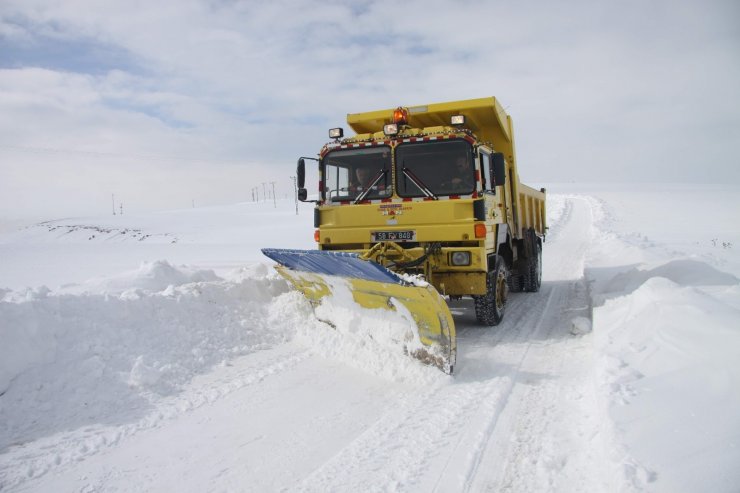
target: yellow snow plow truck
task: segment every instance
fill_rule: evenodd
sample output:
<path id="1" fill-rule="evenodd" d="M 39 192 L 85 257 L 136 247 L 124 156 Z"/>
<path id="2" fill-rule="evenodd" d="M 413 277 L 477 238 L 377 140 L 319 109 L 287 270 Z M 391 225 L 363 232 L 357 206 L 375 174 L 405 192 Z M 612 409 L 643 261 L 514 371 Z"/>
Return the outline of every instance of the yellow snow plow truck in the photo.
<path id="1" fill-rule="evenodd" d="M 542 245 L 545 235 L 545 189 L 536 190 L 519 182 L 512 121 L 495 97 L 475 99 L 349 114 L 346 121 L 357 134 L 346 138 L 342 128 L 331 129 L 328 134 L 334 141 L 324 145 L 317 158 L 299 158 L 297 172 L 299 200 L 308 201 L 305 186 L 305 162 L 310 159 L 318 162 L 319 187 L 314 214 L 318 251 L 263 249 L 264 253 L 279 264 L 277 270 L 317 306 L 340 289 L 347 289 L 355 303 L 369 309 L 403 310 L 412 316 L 419 345 L 406 350 L 409 354 L 450 374 L 456 361 L 455 325 L 444 298 L 472 297 L 477 319 L 483 325 L 494 326 L 502 321 L 509 291 L 538 292 L 541 283 Z"/>

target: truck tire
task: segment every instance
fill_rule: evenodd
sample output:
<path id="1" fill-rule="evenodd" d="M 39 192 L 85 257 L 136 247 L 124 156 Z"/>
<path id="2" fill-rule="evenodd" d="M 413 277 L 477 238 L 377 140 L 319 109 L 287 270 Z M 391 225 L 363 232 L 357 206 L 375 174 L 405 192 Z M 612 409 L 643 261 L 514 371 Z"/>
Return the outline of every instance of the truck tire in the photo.
<path id="1" fill-rule="evenodd" d="M 477 296 L 473 296 L 477 321 L 485 326 L 494 326 L 499 324 L 503 319 L 508 292 L 508 285 L 507 280 L 508 274 L 504 259 L 497 255 L 494 270 L 488 273 L 486 285 L 488 290 L 485 295 Z"/>
<path id="2" fill-rule="evenodd" d="M 536 248 L 535 255 L 529 258 L 527 267 L 523 281 L 523 285 L 526 292 L 538 292 L 541 286 L 542 268 L 542 247 L 539 241 L 536 244 Z"/>
<path id="3" fill-rule="evenodd" d="M 508 280 L 508 284 L 509 292 L 521 292 L 523 288 L 523 276 L 514 272 L 509 272 Z"/>

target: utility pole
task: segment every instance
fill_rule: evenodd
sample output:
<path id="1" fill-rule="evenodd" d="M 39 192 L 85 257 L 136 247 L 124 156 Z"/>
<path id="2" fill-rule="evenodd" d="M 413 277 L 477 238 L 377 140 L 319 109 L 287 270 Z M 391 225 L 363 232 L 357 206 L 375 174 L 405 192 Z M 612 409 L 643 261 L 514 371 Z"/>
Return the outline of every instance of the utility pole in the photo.
<path id="1" fill-rule="evenodd" d="M 115 203 L 114 194 L 112 194 L 112 207 L 113 215 L 116 215 L 115 207 Z"/>
<path id="2" fill-rule="evenodd" d="M 263 190 L 263 198 L 266 202 L 267 198 L 266 187 L 266 182 L 262 182 Z"/>
<path id="3" fill-rule="evenodd" d="M 274 208 L 276 208 L 276 203 L 275 186 L 275 182 L 273 181 L 271 182 L 270 182 L 272 186 L 272 192 Z"/>
<path id="4" fill-rule="evenodd" d="M 291 176 L 292 181 L 293 180 L 294 188 L 294 192 L 295 210 L 297 216 L 298 214 L 298 200 L 297 181 L 297 177 L 295 176 Z"/>
<path id="5" fill-rule="evenodd" d="M 121 202 L 120 205 L 120 215 L 123 215 L 123 206 Z"/>

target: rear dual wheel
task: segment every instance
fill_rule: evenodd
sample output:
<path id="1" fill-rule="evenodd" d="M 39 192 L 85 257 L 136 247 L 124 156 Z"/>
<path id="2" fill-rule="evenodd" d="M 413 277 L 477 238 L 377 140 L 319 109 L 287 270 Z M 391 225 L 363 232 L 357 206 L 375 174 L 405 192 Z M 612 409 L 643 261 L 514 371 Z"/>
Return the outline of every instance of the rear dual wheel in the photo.
<path id="1" fill-rule="evenodd" d="M 526 271 L 523 277 L 523 287 L 526 292 L 538 292 L 541 286 L 542 270 L 542 247 L 539 241 L 536 244 L 536 248 L 535 255 L 527 259 Z"/>
<path id="2" fill-rule="evenodd" d="M 486 285 L 487 290 L 485 295 L 479 296 L 473 296 L 477 321 L 484 325 L 491 326 L 498 325 L 503 319 L 508 292 L 508 285 L 507 281 L 508 273 L 505 262 L 502 258 L 497 256 L 496 259 L 494 269 L 488 273 Z"/>

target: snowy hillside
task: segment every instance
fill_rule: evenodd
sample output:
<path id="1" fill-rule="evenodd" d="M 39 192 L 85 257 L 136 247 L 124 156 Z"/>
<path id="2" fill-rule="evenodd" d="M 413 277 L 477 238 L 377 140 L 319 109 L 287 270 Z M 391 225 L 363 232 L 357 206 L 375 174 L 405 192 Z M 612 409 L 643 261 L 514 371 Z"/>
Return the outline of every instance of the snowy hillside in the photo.
<path id="1" fill-rule="evenodd" d="M 548 188 L 549 233 L 544 249 L 543 287 L 538 294 L 511 293 L 504 322 L 496 328 L 477 327 L 471 300 L 450 302 L 458 332 L 458 360 L 452 378 L 403 356 L 387 331 L 395 324 L 370 310 L 358 311 L 339 305 L 337 328 L 319 321 L 304 298 L 289 289 L 258 250 L 263 247 L 313 248 L 312 210 L 307 203 L 296 216 L 293 201 L 250 203 L 149 214 L 66 219 L 46 222 L 0 236 L 0 491 L 659 491 L 737 491 L 740 487 L 740 218 L 740 189 L 727 186 L 616 186 L 556 185 Z"/>

